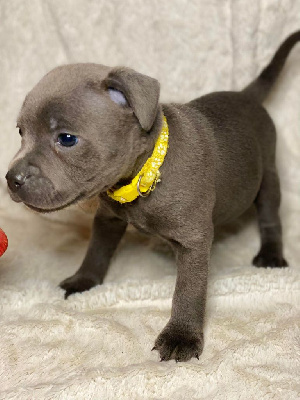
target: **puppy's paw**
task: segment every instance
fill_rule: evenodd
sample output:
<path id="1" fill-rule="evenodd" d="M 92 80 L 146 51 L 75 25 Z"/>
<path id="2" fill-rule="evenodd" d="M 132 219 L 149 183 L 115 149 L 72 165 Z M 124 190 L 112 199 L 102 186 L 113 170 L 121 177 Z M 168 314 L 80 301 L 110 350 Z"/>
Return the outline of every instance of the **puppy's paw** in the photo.
<path id="1" fill-rule="evenodd" d="M 276 245 L 270 244 L 266 244 L 268 245 L 263 246 L 259 252 L 254 258 L 252 262 L 257 267 L 264 267 L 281 268 L 289 266 L 287 262 L 282 255 L 281 251 L 277 250 Z"/>
<path id="2" fill-rule="evenodd" d="M 77 273 L 72 276 L 66 279 L 59 284 L 60 287 L 66 291 L 65 294 L 65 299 L 67 299 L 70 295 L 78 292 L 80 293 L 84 291 L 86 291 L 99 284 L 99 282 L 95 279 L 79 274 L 78 275 Z"/>
<path id="3" fill-rule="evenodd" d="M 188 327 L 182 327 L 176 324 L 168 324 L 161 333 L 156 340 L 154 348 L 152 350 L 158 350 L 162 361 L 167 361 L 173 359 L 177 362 L 183 361 L 187 361 L 194 357 L 198 359 L 202 352 L 203 348 L 203 334 L 200 330 L 196 329 L 192 329 Z"/>

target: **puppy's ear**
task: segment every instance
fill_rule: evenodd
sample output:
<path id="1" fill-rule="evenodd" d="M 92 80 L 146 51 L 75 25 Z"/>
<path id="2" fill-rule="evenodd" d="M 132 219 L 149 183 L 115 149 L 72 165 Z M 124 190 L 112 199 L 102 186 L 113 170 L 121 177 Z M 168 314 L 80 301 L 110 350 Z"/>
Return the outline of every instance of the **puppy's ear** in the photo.
<path id="1" fill-rule="evenodd" d="M 114 68 L 108 75 L 104 82 L 106 88 L 110 91 L 111 99 L 119 104 L 124 104 L 123 102 L 114 100 L 122 97 L 120 95 L 116 96 L 116 92 L 112 97 L 112 90 L 121 92 L 125 97 L 129 105 L 132 109 L 142 128 L 146 131 L 150 130 L 154 122 L 157 113 L 160 88 L 159 82 L 155 79 L 139 73 L 129 68 Z"/>

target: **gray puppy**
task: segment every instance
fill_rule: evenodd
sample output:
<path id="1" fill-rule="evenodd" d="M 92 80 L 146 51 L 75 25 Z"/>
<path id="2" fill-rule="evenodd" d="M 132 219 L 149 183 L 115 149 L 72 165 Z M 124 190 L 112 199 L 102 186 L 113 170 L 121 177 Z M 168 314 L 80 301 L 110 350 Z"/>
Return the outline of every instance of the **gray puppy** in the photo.
<path id="1" fill-rule="evenodd" d="M 283 267 L 288 265 L 283 257 L 281 225 L 278 213 L 280 201 L 280 187 L 275 165 L 275 127 L 269 115 L 261 105 L 279 74 L 291 49 L 300 38 L 300 31 L 290 36 L 281 46 L 270 63 L 253 83 L 240 92 L 216 92 L 183 104 L 159 104 L 159 84 L 156 80 L 127 68 L 114 68 L 93 64 L 78 64 L 59 67 L 47 74 L 25 98 L 18 120 L 18 125 L 22 139 L 22 147 L 15 157 L 6 176 L 12 199 L 26 204 L 29 208 L 44 213 L 62 209 L 81 200 L 100 195 L 100 206 L 95 215 L 91 240 L 84 260 L 78 271 L 59 285 L 66 291 L 66 297 L 75 292 L 81 292 L 103 282 L 111 258 L 129 223 L 145 232 L 158 235 L 170 243 L 176 255 L 178 272 L 170 320 L 156 340 L 154 349 L 158 350 L 162 360 L 186 361 L 201 354 L 203 347 L 203 327 L 207 285 L 207 274 L 214 231 L 214 227 L 240 216 L 254 203 L 257 209 L 262 247 L 252 262 L 259 267 Z M 106 194 L 109 189 L 116 190 L 130 184 L 150 157 L 163 127 L 163 114 L 169 127 L 169 139 L 167 152 L 159 169 L 161 182 L 157 183 L 157 167 L 154 180 L 147 190 L 142 190 L 143 175 L 133 189 L 139 193 L 135 200 L 122 204 Z"/>

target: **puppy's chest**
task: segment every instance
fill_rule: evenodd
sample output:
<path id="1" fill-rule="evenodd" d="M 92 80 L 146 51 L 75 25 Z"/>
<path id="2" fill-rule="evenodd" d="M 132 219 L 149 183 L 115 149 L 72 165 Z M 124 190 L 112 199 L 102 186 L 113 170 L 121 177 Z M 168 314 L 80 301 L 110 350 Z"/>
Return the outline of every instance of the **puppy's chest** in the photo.
<path id="1" fill-rule="evenodd" d="M 146 199 L 138 199 L 138 201 L 136 202 L 126 204 L 122 204 L 115 202 L 110 202 L 110 207 L 114 213 L 124 220 L 128 223 L 131 224 L 139 230 L 145 233 L 152 234 L 158 233 L 160 230 L 159 224 L 159 220 L 148 203 Z"/>
<path id="2" fill-rule="evenodd" d="M 145 233 L 149 234 L 153 234 L 158 233 L 160 229 L 159 228 L 158 224 L 157 224 L 155 216 L 151 215 L 153 214 L 147 210 L 130 206 L 127 206 L 125 211 L 125 215 L 126 221 L 142 232 Z"/>

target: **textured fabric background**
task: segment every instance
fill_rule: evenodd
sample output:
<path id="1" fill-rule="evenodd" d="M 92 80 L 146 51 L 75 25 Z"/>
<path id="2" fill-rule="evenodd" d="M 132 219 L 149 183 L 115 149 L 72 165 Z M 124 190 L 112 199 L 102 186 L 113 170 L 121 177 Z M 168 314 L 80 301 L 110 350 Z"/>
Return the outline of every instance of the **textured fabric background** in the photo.
<path id="1" fill-rule="evenodd" d="M 281 178 L 283 198 L 281 211 L 286 252 L 290 267 L 284 270 L 256 269 L 250 265 L 259 245 L 256 223 L 251 213 L 241 221 L 228 226 L 218 233 L 211 264 L 204 351 L 199 361 L 158 363 L 158 354 L 150 351 L 156 337 L 168 320 L 176 273 L 172 254 L 158 242 L 132 232 L 125 237 L 115 258 L 104 285 L 63 300 L 63 292 L 57 286 L 60 281 L 74 272 L 80 264 L 87 246 L 90 220 L 81 210 L 75 209 L 57 213 L 48 220 L 36 215 L 8 199 L 4 177 L 10 160 L 19 147 L 20 141 L 15 125 L 16 117 L 25 95 L 44 74 L 57 65 L 73 62 L 96 62 L 112 66 L 125 65 L 157 78 L 161 83 L 161 101 L 186 101 L 211 91 L 243 88 L 270 59 L 278 45 L 287 35 L 300 27 L 300 0 L 188 0 L 123 0 L 98 1 L 86 0 L 0 0 L 0 226 L 9 235 L 9 249 L 0 262 L 0 399 L 215 399 L 262 399 L 295 400 L 300 398 L 299 370 L 300 364 L 299 323 L 300 283 L 299 215 L 300 207 L 300 46 L 294 49 L 276 86 L 266 105 L 276 124 L 278 132 L 278 166 Z"/>

